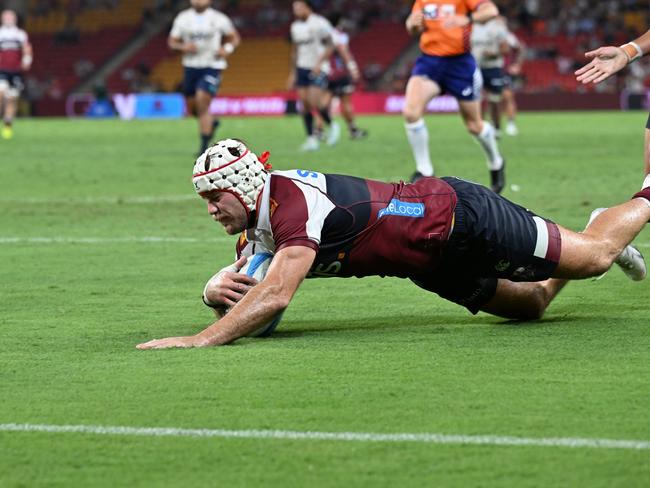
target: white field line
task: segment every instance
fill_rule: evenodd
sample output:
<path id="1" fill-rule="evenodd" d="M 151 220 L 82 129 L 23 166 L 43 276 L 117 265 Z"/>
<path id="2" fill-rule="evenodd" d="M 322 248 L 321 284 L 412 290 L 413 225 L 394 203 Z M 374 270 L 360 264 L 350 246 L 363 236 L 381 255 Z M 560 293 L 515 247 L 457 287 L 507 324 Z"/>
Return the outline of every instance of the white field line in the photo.
<path id="1" fill-rule="evenodd" d="M 77 204 L 151 204 L 181 202 L 193 200 L 198 203 L 201 199 L 195 194 L 186 194 L 182 195 L 139 196 L 124 196 L 126 197 L 114 196 L 84 197 L 36 198 L 31 197 L 19 198 L 0 198 L 0 204 Z"/>
<path id="2" fill-rule="evenodd" d="M 131 236 L 127 237 L 106 238 L 92 237 L 0 237 L 0 245 L 5 244 L 87 244 L 93 245 L 131 243 L 231 243 L 235 241 L 231 238 L 224 237 L 220 238 L 194 238 L 172 237 L 148 236 L 140 237 Z"/>
<path id="3" fill-rule="evenodd" d="M 592 448 L 645 450 L 650 449 L 650 441 L 583 438 L 533 438 L 487 435 L 451 435 L 432 433 L 398 433 L 326 432 L 274 430 L 248 430 L 202 429 L 125 427 L 119 426 L 67 425 L 21 424 L 9 423 L 0 425 L 0 432 L 76 433 L 98 435 L 161 437 L 239 438 L 244 439 L 287 440 L 341 441 L 346 442 L 408 442 L 432 444 L 451 444 L 505 446 Z"/>

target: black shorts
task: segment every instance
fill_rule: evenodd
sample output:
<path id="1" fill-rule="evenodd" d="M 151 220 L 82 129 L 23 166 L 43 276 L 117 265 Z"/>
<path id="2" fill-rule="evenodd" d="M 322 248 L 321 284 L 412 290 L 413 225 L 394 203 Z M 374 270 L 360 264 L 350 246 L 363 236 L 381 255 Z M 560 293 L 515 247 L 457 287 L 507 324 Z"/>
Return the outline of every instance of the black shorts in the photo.
<path id="1" fill-rule="evenodd" d="M 335 96 L 340 97 L 353 93 L 355 89 L 353 82 L 349 76 L 345 76 L 329 80 L 327 89 Z"/>
<path id="2" fill-rule="evenodd" d="M 483 78 L 483 88 L 488 92 L 492 94 L 500 95 L 502 93 L 504 86 L 507 86 L 507 81 L 505 71 L 501 68 L 486 68 L 480 70 Z"/>
<path id="3" fill-rule="evenodd" d="M 498 195 L 483 186 L 452 177 L 442 178 L 455 189 L 458 199 L 454 214 L 454 224 L 452 233 L 443 252 L 440 266 L 432 276 L 419 277 L 413 280 L 418 286 L 436 293 L 444 298 L 464 306 L 474 314 L 495 295 L 498 278 L 514 281 L 541 281 L 550 278 L 558 265 L 561 249 L 561 239 L 557 225 Z"/>

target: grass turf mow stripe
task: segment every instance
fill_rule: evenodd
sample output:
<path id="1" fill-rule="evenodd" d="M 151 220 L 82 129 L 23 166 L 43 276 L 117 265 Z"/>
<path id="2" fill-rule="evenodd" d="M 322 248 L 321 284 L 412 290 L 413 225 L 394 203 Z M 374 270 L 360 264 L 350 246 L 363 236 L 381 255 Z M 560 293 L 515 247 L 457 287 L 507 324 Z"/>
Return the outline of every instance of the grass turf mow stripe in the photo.
<path id="1" fill-rule="evenodd" d="M 146 436 L 157 437 L 189 437 L 294 440 L 341 441 L 350 442 L 408 442 L 438 444 L 457 444 L 505 446 L 559 447 L 650 450 L 650 441 L 577 438 L 529 438 L 506 436 L 482 435 L 451 435 L 432 433 L 395 433 L 391 434 L 355 432 L 325 432 L 303 431 L 269 430 L 188 429 L 178 428 L 108 426 L 24 424 L 0 424 L 0 432 L 78 433 L 100 435 Z"/>

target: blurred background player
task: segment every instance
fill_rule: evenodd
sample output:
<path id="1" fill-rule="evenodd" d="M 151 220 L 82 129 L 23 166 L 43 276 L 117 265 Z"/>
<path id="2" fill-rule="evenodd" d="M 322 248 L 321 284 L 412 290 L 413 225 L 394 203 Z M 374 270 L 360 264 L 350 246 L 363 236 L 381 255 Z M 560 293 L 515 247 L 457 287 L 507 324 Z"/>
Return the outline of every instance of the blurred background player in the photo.
<path id="1" fill-rule="evenodd" d="M 329 77 L 327 91 L 325 95 L 325 105 L 330 108 L 333 97 L 337 97 L 340 101 L 341 114 L 346 122 L 351 139 L 360 139 L 367 136 L 367 131 L 357 127 L 355 119 L 351 96 L 355 89 L 355 85 L 361 78 L 359 67 L 350 50 L 349 45 L 350 34 L 353 29 L 352 21 L 343 17 L 339 12 L 330 16 L 329 20 L 334 27 L 332 37 L 335 50 L 332 57 L 331 70 Z"/>
<path id="2" fill-rule="evenodd" d="M 522 82 L 522 68 L 526 53 L 526 48 L 524 44 L 512 31 L 508 30 L 507 41 L 509 49 L 509 53 L 505 61 L 506 82 L 503 88 L 502 97 L 502 110 L 505 114 L 507 119 L 505 133 L 510 136 L 515 136 L 519 133 L 516 124 L 517 107 L 515 96 L 515 90 Z"/>
<path id="3" fill-rule="evenodd" d="M 483 81 L 483 88 L 486 92 L 487 104 L 492 122 L 496 132 L 496 136 L 500 137 L 501 107 L 502 94 L 506 81 L 506 75 L 504 70 L 505 56 L 509 51 L 507 40 L 508 31 L 504 20 L 500 15 L 482 24 L 478 23 L 473 26 L 471 38 L 472 54 L 480 68 Z"/>
<path id="4" fill-rule="evenodd" d="M 301 0 L 292 2 L 292 8 L 295 19 L 291 25 L 290 32 L 292 44 L 291 49 L 291 64 L 293 68 L 288 78 L 288 89 L 296 87 L 308 140 L 300 147 L 304 151 L 313 151 L 319 149 L 319 140 L 315 134 L 314 111 L 329 127 L 329 132 L 327 136 L 327 145 L 335 145 L 340 136 L 340 128 L 337 123 L 332 121 L 329 112 L 324 94 L 328 81 L 327 77 L 330 69 L 329 60 L 334 51 L 332 39 L 333 27 L 327 19 L 315 13 L 310 1 Z"/>
<path id="5" fill-rule="evenodd" d="M 585 53 L 585 56 L 592 59 L 589 63 L 575 72 L 577 76 L 577 80 L 585 84 L 592 83 L 596 84 L 606 80 L 612 75 L 620 71 L 626 66 L 636 60 L 646 55 L 650 50 L 650 30 L 637 38 L 619 47 L 611 46 L 604 46 L 592 51 Z M 650 115 L 646 124 L 644 147 L 644 175 L 650 174 Z"/>
<path id="6" fill-rule="evenodd" d="M 2 139 L 11 139 L 13 135 L 13 121 L 16 115 L 19 95 L 24 86 L 22 74 L 30 69 L 33 58 L 32 48 L 26 32 L 17 26 L 17 16 L 15 12 L 7 9 L 2 11 L 0 30 L 0 105 L 2 113 L 3 123 L 1 133 Z"/>
<path id="7" fill-rule="evenodd" d="M 212 99 L 216 94 L 221 83 L 221 71 L 227 67 L 226 58 L 232 54 L 241 41 L 240 36 L 229 17 L 211 7 L 211 0 L 190 0 L 191 8 L 181 11 L 175 18 L 168 40 L 168 45 L 171 49 L 183 53 L 182 64 L 184 68 L 183 90 L 190 111 L 194 111 L 199 123 L 200 145 L 198 154 L 202 154 L 208 146 L 220 122 L 213 118 L 209 110 Z"/>
<path id="8" fill-rule="evenodd" d="M 505 185 L 504 161 L 499 151 L 492 125 L 482 120 L 480 109 L 481 75 L 471 54 L 469 42 L 472 23 L 484 23 L 498 15 L 498 9 L 491 0 L 416 0 L 406 21 L 406 27 L 409 33 L 420 36 L 420 48 L 422 53 L 417 60 L 407 84 L 405 105 L 403 111 L 407 136 L 415 158 L 417 169 L 410 181 L 416 181 L 424 176 L 433 176 L 434 170 L 430 159 L 428 130 L 422 116 L 430 100 L 444 91 L 458 99 L 460 113 L 467 129 L 477 140 L 485 152 L 491 177 L 491 188 L 499 194 Z"/>

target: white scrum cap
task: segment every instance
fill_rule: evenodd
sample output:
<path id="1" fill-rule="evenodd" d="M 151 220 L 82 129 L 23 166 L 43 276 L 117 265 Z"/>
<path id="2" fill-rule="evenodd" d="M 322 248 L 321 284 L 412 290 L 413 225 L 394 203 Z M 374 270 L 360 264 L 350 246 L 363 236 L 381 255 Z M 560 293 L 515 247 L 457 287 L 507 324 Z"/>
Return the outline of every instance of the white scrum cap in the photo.
<path id="1" fill-rule="evenodd" d="M 194 167 L 192 181 L 197 192 L 201 194 L 215 190 L 229 192 L 237 196 L 249 213 L 255 209 L 258 196 L 262 189 L 271 167 L 267 162 L 269 153 L 265 151 L 259 158 L 241 141 L 234 139 L 225 139 L 214 144 L 198 157 Z"/>

